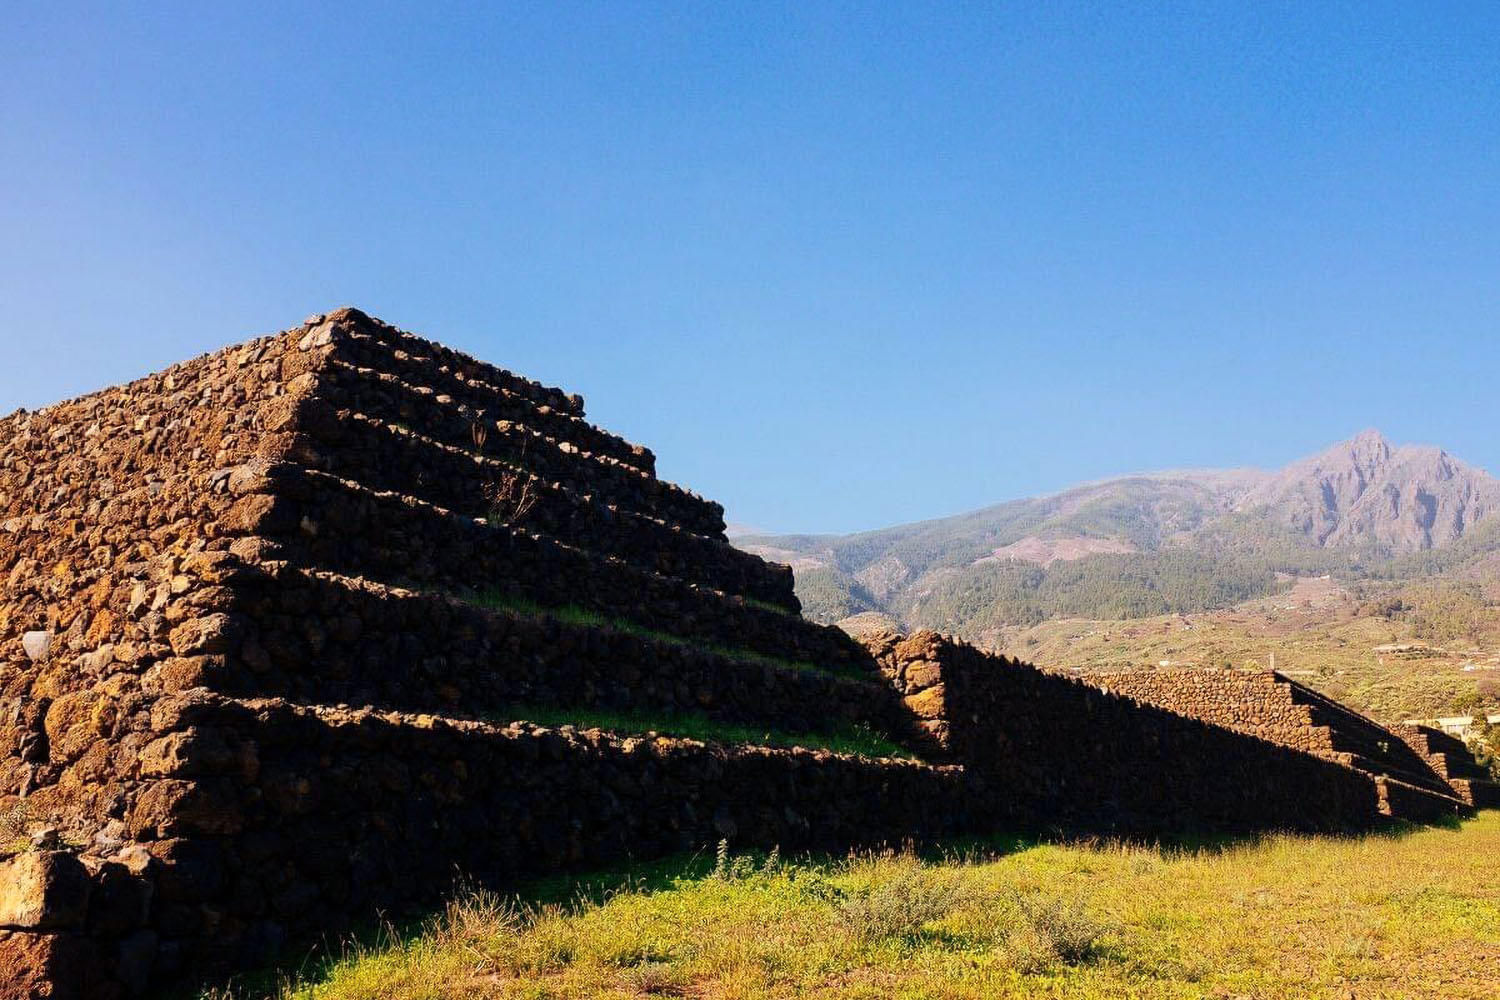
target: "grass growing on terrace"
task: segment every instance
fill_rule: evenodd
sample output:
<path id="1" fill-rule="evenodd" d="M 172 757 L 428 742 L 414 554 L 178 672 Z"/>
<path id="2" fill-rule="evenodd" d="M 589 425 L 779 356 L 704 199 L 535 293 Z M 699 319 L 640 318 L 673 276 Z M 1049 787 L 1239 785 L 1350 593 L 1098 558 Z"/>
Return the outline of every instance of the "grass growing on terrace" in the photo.
<path id="1" fill-rule="evenodd" d="M 1003 854 L 930 866 L 904 857 L 775 865 L 727 860 L 721 878 L 705 871 L 714 861 L 705 859 L 676 881 L 642 883 L 565 906 L 518 907 L 484 895 L 455 902 L 420 935 L 353 956 L 275 994 L 282 1000 L 691 996 L 723 998 L 816 997 L 1335 998 L 1493 998 L 1500 955 L 1500 811 L 1457 826 L 1354 839 L 1275 837 L 1235 846 L 1163 850 L 1119 844 L 1019 844 Z"/>
<path id="2" fill-rule="evenodd" d="M 482 591 L 471 595 L 462 595 L 461 599 L 488 609 L 535 619 L 550 619 L 573 626 L 610 629 L 640 638 L 699 651 L 738 661 L 774 666 L 779 668 L 870 680 L 871 674 L 856 668 L 840 668 L 824 667 L 808 661 L 795 661 L 741 648 L 709 643 L 650 628 L 625 618 L 609 616 L 574 605 L 552 607 L 497 591 Z"/>
<path id="3" fill-rule="evenodd" d="M 743 595 L 740 599 L 748 606 L 761 610 L 789 617 L 796 618 L 800 616 L 783 606 L 767 601 Z"/>
<path id="4" fill-rule="evenodd" d="M 870 757 L 914 758 L 912 754 L 867 727 L 847 725 L 831 731 L 814 733 L 791 733 L 716 720 L 697 713 L 630 712 L 597 708 L 515 706 L 498 713 L 488 713 L 490 721 L 502 723 L 522 720 L 546 726 L 572 725 L 580 729 L 595 728 L 622 734 L 654 733 L 711 742 L 738 743 L 780 747 L 798 746 Z"/>

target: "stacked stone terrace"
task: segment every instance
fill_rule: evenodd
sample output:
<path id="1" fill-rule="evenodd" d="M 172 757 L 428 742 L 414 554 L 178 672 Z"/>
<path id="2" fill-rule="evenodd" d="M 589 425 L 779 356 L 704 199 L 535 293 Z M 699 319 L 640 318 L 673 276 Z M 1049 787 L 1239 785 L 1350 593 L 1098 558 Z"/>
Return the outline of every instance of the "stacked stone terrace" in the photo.
<path id="1" fill-rule="evenodd" d="M 36 837 L 43 869 L 21 854 L 0 877 L 46 905 L 1 916 L 0 965 L 14 995 L 28 995 L 31 976 L 72 976 L 71 987 L 103 997 L 199 968 L 255 962 L 361 917 L 432 903 L 458 870 L 493 878 L 701 847 L 720 838 L 791 848 L 887 841 L 960 829 L 962 810 L 925 807 L 960 800 L 955 768 L 812 751 L 614 735 L 584 728 L 596 710 L 668 719 L 681 715 L 793 734 L 818 734 L 853 724 L 898 737 L 905 717 L 865 652 L 844 634 L 800 619 L 790 572 L 727 545 L 721 507 L 655 477 L 653 455 L 586 422 L 581 400 L 465 357 L 346 309 L 121 387 L 0 422 L 0 635 L 5 699 L 0 791 L 14 833 Z M 550 729 L 514 720 L 541 709 L 575 712 L 580 726 Z"/>
<path id="2" fill-rule="evenodd" d="M 1500 808 L 1500 784 L 1494 781 L 1490 771 L 1477 762 L 1472 752 L 1462 740 L 1440 730 L 1423 725 L 1403 724 L 1391 730 L 1398 736 L 1469 805 L 1478 808 Z"/>
<path id="3" fill-rule="evenodd" d="M 1088 683 L 985 652 L 949 636 L 923 630 L 909 636 L 871 634 L 864 640 L 920 727 L 920 739 L 930 759 L 959 762 L 986 801 L 1005 801 L 1007 817 L 1022 817 L 1032 823 L 1119 833 L 1170 833 L 1183 830 L 1234 832 L 1269 829 L 1348 830 L 1368 828 L 1380 811 L 1379 792 L 1368 774 L 1337 761 L 1105 690 Z"/>
<path id="4" fill-rule="evenodd" d="M 304 703 L 371 705 L 483 717 L 521 704 L 689 711 L 717 719 L 808 732 L 843 721 L 879 721 L 888 698 L 851 640 L 800 619 L 790 571 L 735 549 L 725 541 L 722 507 L 654 477 L 654 456 L 583 421 L 580 400 L 528 383 L 348 311 L 326 318 L 302 337 L 287 387 L 260 427 L 275 454 L 232 470 L 226 485 L 236 499 L 226 516 L 231 554 L 259 568 L 238 585 L 224 631 L 243 637 L 239 661 L 208 686 L 244 694 L 281 694 Z M 309 608 L 323 625 L 308 626 Z"/>
<path id="5" fill-rule="evenodd" d="M 1488 773 L 1479 767 L 1462 743 L 1419 726 L 1392 730 L 1272 670 L 1160 669 L 1085 672 L 1083 679 L 1109 691 L 1338 762 L 1375 777 L 1384 813 L 1423 820 L 1473 806 L 1476 800 L 1469 781 L 1478 781 L 1481 806 L 1489 801 Z"/>

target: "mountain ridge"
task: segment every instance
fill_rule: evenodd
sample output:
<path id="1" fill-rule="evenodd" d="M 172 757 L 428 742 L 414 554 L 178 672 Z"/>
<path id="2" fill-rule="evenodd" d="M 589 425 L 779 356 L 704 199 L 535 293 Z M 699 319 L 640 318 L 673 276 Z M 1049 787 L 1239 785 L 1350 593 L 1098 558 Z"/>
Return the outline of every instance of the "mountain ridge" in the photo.
<path id="1" fill-rule="evenodd" d="M 806 613 L 826 622 L 862 612 L 879 612 L 913 625 L 960 629 L 1071 614 L 1107 617 L 1203 610 L 1271 592 L 1289 575 L 1330 572 L 1356 575 L 1455 544 L 1500 510 L 1500 480 L 1432 445 L 1394 445 L 1376 430 L 1368 430 L 1274 471 L 1249 468 L 1164 470 L 1093 481 L 1041 496 L 1008 500 L 963 513 L 846 535 L 750 535 L 736 538 L 734 543 L 764 557 L 792 565 Z"/>

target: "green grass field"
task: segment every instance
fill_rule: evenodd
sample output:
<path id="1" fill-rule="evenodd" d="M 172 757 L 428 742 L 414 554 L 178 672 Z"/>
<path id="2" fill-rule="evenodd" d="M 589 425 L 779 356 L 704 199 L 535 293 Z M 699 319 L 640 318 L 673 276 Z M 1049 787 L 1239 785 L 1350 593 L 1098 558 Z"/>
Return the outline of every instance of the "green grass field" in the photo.
<path id="1" fill-rule="evenodd" d="M 901 856 L 823 860 L 728 859 L 673 863 L 680 876 L 641 880 L 614 892 L 580 895 L 569 905 L 520 905 L 480 894 L 455 902 L 414 937 L 360 952 L 278 992 L 281 1000 L 684 996 L 709 998 L 816 997 L 1339 998 L 1492 998 L 1500 994 L 1500 811 L 1456 825 L 1347 839 L 1279 836 L 1235 844 L 1166 849 L 1117 843 L 988 845 L 932 862 Z"/>

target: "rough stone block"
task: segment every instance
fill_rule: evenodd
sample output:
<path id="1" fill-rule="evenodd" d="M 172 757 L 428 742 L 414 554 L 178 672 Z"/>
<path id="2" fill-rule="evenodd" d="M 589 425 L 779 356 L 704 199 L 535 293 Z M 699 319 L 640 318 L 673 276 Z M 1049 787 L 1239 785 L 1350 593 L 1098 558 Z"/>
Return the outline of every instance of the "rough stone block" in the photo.
<path id="1" fill-rule="evenodd" d="M 50 654 L 52 638 L 52 633 L 48 631 L 29 631 L 23 634 L 22 641 L 24 651 L 31 661 L 39 663 L 46 662 Z"/>
<path id="2" fill-rule="evenodd" d="M 86 919 L 90 892 L 90 880 L 87 870 L 77 858 L 64 852 L 32 852 L 21 854 L 0 865 L 0 927 L 11 929 L 37 930 L 81 927 Z"/>
<path id="3" fill-rule="evenodd" d="M 939 683 L 942 678 L 942 672 L 939 664 L 927 661 L 919 661 L 906 666 L 904 677 L 908 691 L 913 691 L 931 687 Z"/>
<path id="4" fill-rule="evenodd" d="M 943 685 L 939 684 L 904 699 L 905 703 L 912 713 L 921 719 L 937 719 L 943 717 L 945 713 L 944 696 L 945 690 Z"/>
<path id="5" fill-rule="evenodd" d="M 0 1000 L 86 1000 L 91 975 L 92 953 L 87 940 L 71 934 L 45 934 L 0 931 Z"/>
<path id="6" fill-rule="evenodd" d="M 126 864 L 119 862 L 105 862 L 95 876 L 88 914 L 88 926 L 91 933 L 99 937 L 118 937 L 138 928 L 144 927 L 148 920 L 154 887 L 150 879 L 133 873 Z"/>

